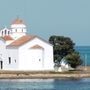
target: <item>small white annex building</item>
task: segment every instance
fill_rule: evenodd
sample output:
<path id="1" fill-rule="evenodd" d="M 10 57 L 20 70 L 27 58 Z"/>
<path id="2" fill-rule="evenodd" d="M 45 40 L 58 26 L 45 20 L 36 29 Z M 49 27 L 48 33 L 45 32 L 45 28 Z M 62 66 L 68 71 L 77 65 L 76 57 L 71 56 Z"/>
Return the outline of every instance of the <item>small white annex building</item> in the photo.
<path id="1" fill-rule="evenodd" d="M 53 55 L 53 46 L 46 41 L 37 36 L 33 35 L 29 35 L 25 34 L 27 33 L 26 25 L 24 23 L 21 19 L 17 18 L 11 25 L 10 29 L 5 28 L 1 30 L 0 31 L 0 69 L 5 70 L 54 70 Z"/>
<path id="2" fill-rule="evenodd" d="M 60 66 L 58 70 L 60 72 L 66 72 L 64 71 L 74 70 L 67 61 L 63 58 L 60 62 Z"/>

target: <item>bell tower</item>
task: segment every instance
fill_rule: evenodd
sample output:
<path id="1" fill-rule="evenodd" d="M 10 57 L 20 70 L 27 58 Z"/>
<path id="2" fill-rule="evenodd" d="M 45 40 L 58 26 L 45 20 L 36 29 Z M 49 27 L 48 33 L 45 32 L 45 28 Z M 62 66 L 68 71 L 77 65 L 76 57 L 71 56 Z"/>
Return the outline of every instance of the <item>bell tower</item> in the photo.
<path id="1" fill-rule="evenodd" d="M 25 35 L 26 35 L 27 29 L 26 31 L 26 26 L 23 21 L 24 20 L 22 20 L 19 18 L 18 18 L 14 20 L 11 25 L 11 37 L 12 35 L 13 39 L 17 39 Z"/>

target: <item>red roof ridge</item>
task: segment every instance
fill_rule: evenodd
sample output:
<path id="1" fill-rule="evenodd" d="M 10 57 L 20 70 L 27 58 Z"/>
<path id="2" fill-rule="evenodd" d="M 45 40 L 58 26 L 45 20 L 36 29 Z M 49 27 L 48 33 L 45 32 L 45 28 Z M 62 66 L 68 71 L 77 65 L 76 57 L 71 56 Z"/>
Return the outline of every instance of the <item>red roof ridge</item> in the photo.
<path id="1" fill-rule="evenodd" d="M 11 23 L 14 24 L 24 24 L 23 20 L 19 18 L 17 18 Z"/>
<path id="2" fill-rule="evenodd" d="M 24 35 L 26 36 L 23 36 L 16 40 L 7 46 L 13 46 L 17 47 L 22 45 L 31 40 L 35 38 L 37 36 L 28 35 Z"/>

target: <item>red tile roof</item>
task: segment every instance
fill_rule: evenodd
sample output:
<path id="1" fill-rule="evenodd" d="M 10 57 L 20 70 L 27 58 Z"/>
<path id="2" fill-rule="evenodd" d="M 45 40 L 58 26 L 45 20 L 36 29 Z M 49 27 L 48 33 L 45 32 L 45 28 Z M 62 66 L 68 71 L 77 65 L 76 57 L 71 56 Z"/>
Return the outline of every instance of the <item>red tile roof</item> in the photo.
<path id="1" fill-rule="evenodd" d="M 17 47 L 22 45 L 35 38 L 37 36 L 25 35 L 27 36 L 22 36 L 22 37 L 16 40 L 9 45 L 7 46 L 13 46 Z"/>
<path id="2" fill-rule="evenodd" d="M 13 38 L 9 36 L 6 36 L 2 37 L 5 41 L 13 40 Z"/>
<path id="3" fill-rule="evenodd" d="M 18 18 L 16 19 L 11 23 L 14 24 L 24 24 L 23 20 L 22 20 Z"/>
<path id="4" fill-rule="evenodd" d="M 30 48 L 32 49 L 44 49 L 44 48 L 38 45 L 34 45 L 34 46 Z"/>

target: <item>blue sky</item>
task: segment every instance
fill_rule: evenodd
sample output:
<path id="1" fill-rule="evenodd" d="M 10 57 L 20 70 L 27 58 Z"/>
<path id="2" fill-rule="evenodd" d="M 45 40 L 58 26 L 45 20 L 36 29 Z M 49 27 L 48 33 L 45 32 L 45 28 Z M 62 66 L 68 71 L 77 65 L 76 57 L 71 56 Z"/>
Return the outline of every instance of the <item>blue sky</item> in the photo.
<path id="1" fill-rule="evenodd" d="M 28 29 L 28 33 L 30 34 L 34 34 L 39 36 L 47 40 L 48 40 L 49 36 L 54 35 L 67 36 L 72 38 L 72 39 L 76 44 L 77 45 L 90 45 L 90 0 L 0 0 L 0 29 L 1 29 L 5 26 L 9 27 L 9 26 L 14 19 L 18 16 L 25 21 L 26 24 Z"/>

